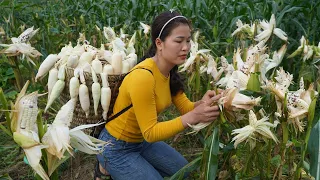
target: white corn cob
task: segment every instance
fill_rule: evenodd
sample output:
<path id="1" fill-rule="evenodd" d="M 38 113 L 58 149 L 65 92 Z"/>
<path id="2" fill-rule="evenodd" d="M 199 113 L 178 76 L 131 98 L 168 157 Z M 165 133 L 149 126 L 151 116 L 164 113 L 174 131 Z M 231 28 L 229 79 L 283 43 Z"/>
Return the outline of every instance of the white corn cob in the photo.
<path id="1" fill-rule="evenodd" d="M 59 96 L 63 90 L 65 85 L 65 82 L 64 81 L 59 79 L 55 84 L 52 89 L 52 91 L 48 99 L 48 101 L 44 112 L 46 112 L 48 109 L 52 104 L 57 97 L 59 97 Z"/>
<path id="2" fill-rule="evenodd" d="M 67 54 L 71 54 L 71 53 L 73 49 L 72 44 L 70 41 L 69 44 L 64 46 L 61 50 L 59 54 L 57 55 L 61 58 L 63 57 Z"/>
<path id="3" fill-rule="evenodd" d="M 129 63 L 130 65 L 130 69 L 132 69 L 137 63 L 137 58 L 133 56 L 134 57 L 130 57 L 126 59 Z"/>
<path id="4" fill-rule="evenodd" d="M 58 79 L 64 81 L 65 79 L 65 68 L 66 64 L 64 64 L 59 67 L 58 75 Z"/>
<path id="5" fill-rule="evenodd" d="M 47 82 L 48 88 L 48 96 L 50 96 L 52 89 L 54 85 L 58 80 L 58 69 L 55 67 L 53 68 L 49 71 L 48 84 Z"/>
<path id="6" fill-rule="evenodd" d="M 91 73 L 91 65 L 90 64 L 86 62 L 86 64 L 85 62 L 81 68 L 83 69 L 83 71 Z"/>
<path id="7" fill-rule="evenodd" d="M 79 59 L 78 67 L 82 67 L 84 65 L 82 64 L 88 63 L 90 64 L 93 59 L 94 55 L 94 53 L 92 52 L 85 52 L 82 54 L 81 55 Z"/>
<path id="8" fill-rule="evenodd" d="M 106 64 L 105 66 L 104 64 L 103 73 L 109 74 L 107 75 L 110 75 L 115 74 L 113 72 L 113 68 L 111 64 Z"/>
<path id="9" fill-rule="evenodd" d="M 79 98 L 81 107 L 84 111 L 86 115 L 87 118 L 89 115 L 90 101 L 89 97 L 89 93 L 88 88 L 85 83 L 85 79 L 83 73 L 83 71 L 80 71 L 80 79 L 82 83 L 79 88 Z"/>
<path id="10" fill-rule="evenodd" d="M 22 132 L 19 130 L 30 131 L 34 130 L 34 125 L 36 122 L 38 112 L 38 108 L 37 103 L 38 93 L 36 92 L 34 92 L 30 94 L 24 96 L 20 99 L 18 109 L 17 109 L 19 114 L 18 115 L 18 126 L 16 130 L 16 132 Z"/>
<path id="11" fill-rule="evenodd" d="M 127 60 L 123 60 L 125 61 L 122 61 L 122 69 L 121 73 L 124 74 L 129 72 L 131 64 L 130 66 L 130 64 Z"/>
<path id="12" fill-rule="evenodd" d="M 79 75 L 80 79 L 80 81 L 82 84 L 86 84 L 86 82 L 83 70 L 84 69 L 76 69 L 74 73 L 75 73 L 76 76 L 76 70 L 78 70 Z"/>
<path id="13" fill-rule="evenodd" d="M 67 62 L 67 67 L 71 67 L 74 68 L 78 65 L 79 57 L 78 55 L 74 54 L 73 54 L 69 56 Z"/>
<path id="14" fill-rule="evenodd" d="M 79 94 L 79 85 L 80 87 L 79 79 L 77 77 L 73 77 L 70 79 L 69 88 L 70 98 L 77 98 Z"/>
<path id="15" fill-rule="evenodd" d="M 119 75 L 117 74 L 121 74 L 122 68 L 122 58 L 123 60 L 121 53 L 116 52 L 116 54 L 115 52 L 112 56 L 112 60 L 111 64 L 113 68 L 114 72 L 114 74 Z"/>
<path id="16" fill-rule="evenodd" d="M 96 73 L 92 67 L 92 76 L 93 80 L 92 89 L 92 96 L 94 104 L 94 110 L 96 117 L 98 114 L 98 112 L 97 111 L 100 100 L 101 92 L 101 87 L 99 83 L 97 78 Z"/>
<path id="17" fill-rule="evenodd" d="M 37 74 L 35 78 L 36 83 L 37 81 L 37 79 L 45 75 L 54 65 L 58 60 L 58 56 L 55 54 L 51 54 L 49 55 L 48 55 L 46 59 L 42 62 L 40 66 Z"/>
<path id="18" fill-rule="evenodd" d="M 107 50 L 105 50 L 104 53 L 104 58 L 110 65 L 112 61 L 111 57 L 112 59 L 112 52 Z"/>
<path id="19" fill-rule="evenodd" d="M 65 104 L 64 104 L 58 112 L 56 116 L 54 121 L 53 121 L 52 125 L 57 125 L 61 124 L 65 126 L 69 127 L 73 117 L 73 113 L 76 105 L 76 99 L 71 99 Z"/>
<path id="20" fill-rule="evenodd" d="M 70 55 L 69 54 L 65 54 L 61 57 L 60 62 L 61 60 L 61 64 L 66 64 L 68 61 Z"/>
<path id="21" fill-rule="evenodd" d="M 111 99 L 111 90 L 108 83 L 107 78 L 107 74 L 103 73 L 101 73 L 101 80 L 102 78 L 103 87 L 101 89 L 101 104 L 103 111 L 103 119 L 106 120 L 107 120 L 107 115 Z"/>
<path id="22" fill-rule="evenodd" d="M 84 46 L 79 44 L 79 41 L 76 46 L 73 48 L 72 53 L 77 55 L 79 57 L 85 52 L 84 47 Z"/>
<path id="23" fill-rule="evenodd" d="M 85 84 L 81 84 L 79 88 L 79 98 L 81 106 L 81 107 L 84 111 L 86 115 L 86 117 L 89 117 L 89 112 L 90 104 L 89 93 L 88 88 Z"/>
<path id="24" fill-rule="evenodd" d="M 91 63 L 92 68 L 95 72 L 95 73 L 99 74 L 102 73 L 102 64 L 100 60 L 99 61 L 98 56 L 96 56 L 96 57 Z"/>

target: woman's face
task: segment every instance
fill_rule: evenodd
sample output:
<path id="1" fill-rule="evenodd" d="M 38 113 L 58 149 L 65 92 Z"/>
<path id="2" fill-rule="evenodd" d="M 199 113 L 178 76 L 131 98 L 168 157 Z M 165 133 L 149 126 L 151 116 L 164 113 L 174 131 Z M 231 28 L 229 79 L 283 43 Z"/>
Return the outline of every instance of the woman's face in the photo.
<path id="1" fill-rule="evenodd" d="M 164 41 L 159 42 L 158 51 L 163 59 L 164 59 L 166 63 L 168 63 L 173 66 L 183 64 L 187 58 L 187 56 L 190 50 L 191 46 L 190 42 L 191 36 L 191 30 L 189 26 L 185 24 L 181 24 L 172 30 L 170 34 L 166 37 Z"/>

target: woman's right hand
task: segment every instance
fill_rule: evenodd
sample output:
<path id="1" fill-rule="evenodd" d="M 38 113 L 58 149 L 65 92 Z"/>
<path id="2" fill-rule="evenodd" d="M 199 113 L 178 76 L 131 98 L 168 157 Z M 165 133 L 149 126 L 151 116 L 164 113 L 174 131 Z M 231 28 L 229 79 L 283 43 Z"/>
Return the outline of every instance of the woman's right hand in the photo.
<path id="1" fill-rule="evenodd" d="M 184 127 L 188 127 L 188 124 L 194 125 L 195 124 L 209 122 L 214 121 L 219 116 L 220 112 L 218 105 L 213 105 L 212 107 L 212 104 L 214 104 L 221 98 L 221 94 L 214 96 L 206 101 L 203 101 L 202 99 L 201 103 L 197 106 L 191 111 L 187 113 L 181 117 L 182 121 Z"/>

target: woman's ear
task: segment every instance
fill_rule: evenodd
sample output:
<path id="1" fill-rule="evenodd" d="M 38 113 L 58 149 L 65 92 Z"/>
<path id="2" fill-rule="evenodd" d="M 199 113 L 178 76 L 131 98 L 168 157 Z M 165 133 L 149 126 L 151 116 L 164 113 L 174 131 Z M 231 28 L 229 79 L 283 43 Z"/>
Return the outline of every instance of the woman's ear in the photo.
<path id="1" fill-rule="evenodd" d="M 162 42 L 160 38 L 156 38 L 155 42 L 157 49 L 161 50 L 162 48 Z"/>

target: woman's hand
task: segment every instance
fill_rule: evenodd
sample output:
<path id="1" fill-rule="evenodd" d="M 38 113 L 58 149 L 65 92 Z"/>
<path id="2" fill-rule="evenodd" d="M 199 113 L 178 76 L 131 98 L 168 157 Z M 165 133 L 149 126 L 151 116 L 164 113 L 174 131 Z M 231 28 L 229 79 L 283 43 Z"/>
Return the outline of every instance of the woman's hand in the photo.
<path id="1" fill-rule="evenodd" d="M 207 122 L 214 121 L 219 116 L 220 112 L 218 105 L 212 105 L 216 102 L 221 98 L 221 94 L 217 95 L 216 96 L 214 91 L 208 91 L 204 96 L 201 101 L 199 101 L 198 105 L 191 111 L 181 117 L 184 127 L 188 127 L 187 123 L 192 125 L 195 124 L 202 122 Z"/>
<path id="2" fill-rule="evenodd" d="M 213 90 L 208 90 L 203 96 L 201 100 L 196 102 L 195 104 L 195 108 L 196 107 L 202 103 L 200 102 L 207 101 L 216 95 L 216 92 Z M 219 94 L 223 91 L 220 89 L 217 90 Z"/>
<path id="3" fill-rule="evenodd" d="M 216 95 L 216 92 L 213 90 L 208 90 L 204 95 L 201 100 L 203 101 L 207 101 Z"/>

